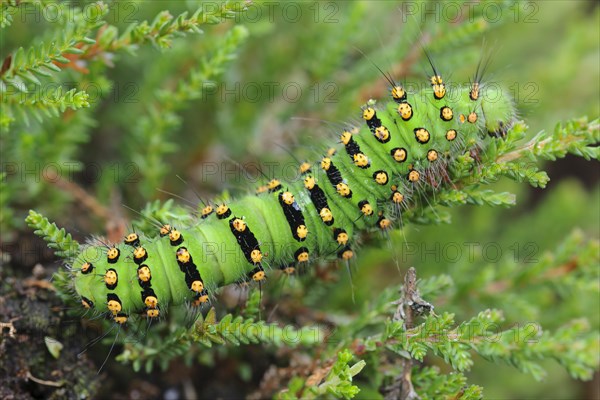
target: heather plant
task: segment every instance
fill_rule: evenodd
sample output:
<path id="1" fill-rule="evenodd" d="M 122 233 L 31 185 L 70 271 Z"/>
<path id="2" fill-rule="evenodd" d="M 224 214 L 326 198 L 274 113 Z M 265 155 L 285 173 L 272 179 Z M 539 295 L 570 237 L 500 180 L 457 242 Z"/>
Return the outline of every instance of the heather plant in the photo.
<path id="1" fill-rule="evenodd" d="M 0 72 L 2 166 L 0 204 L 2 251 L 0 310 L 3 396 L 43 397 L 165 397 L 173 391 L 182 397 L 315 398 L 432 398 L 597 397 L 599 340 L 598 277 L 599 260 L 598 121 L 598 7 L 590 3 L 485 2 L 468 5 L 451 2 L 325 2 L 303 3 L 253 2 L 93 2 L 5 1 L 1 3 L 2 65 Z M 353 237 L 353 261 L 323 259 L 288 276 L 264 267 L 268 280 L 255 279 L 212 290 L 208 302 L 196 309 L 189 302 L 160 309 L 161 320 L 133 319 L 120 326 L 116 315 L 84 312 L 74 282 L 81 256 L 91 245 L 109 248 L 133 230 L 142 237 L 155 238 L 158 222 L 188 229 L 197 225 L 204 208 L 242 198 L 304 160 L 316 161 L 329 146 L 338 145 L 344 122 L 363 126 L 362 113 L 375 98 L 379 108 L 389 96 L 390 79 L 406 88 L 409 94 L 428 92 L 432 65 L 444 78 L 450 93 L 452 82 L 471 84 L 481 71 L 489 87 L 500 87 L 511 123 L 483 137 L 451 150 L 446 168 L 432 170 L 440 186 L 425 184 L 393 219 L 394 229 L 373 232 L 366 229 Z M 100 274 L 94 284 L 102 291 L 105 282 Z M 560 34 L 542 27 L 564 26 Z M 499 106 L 483 110 L 497 114 Z"/>

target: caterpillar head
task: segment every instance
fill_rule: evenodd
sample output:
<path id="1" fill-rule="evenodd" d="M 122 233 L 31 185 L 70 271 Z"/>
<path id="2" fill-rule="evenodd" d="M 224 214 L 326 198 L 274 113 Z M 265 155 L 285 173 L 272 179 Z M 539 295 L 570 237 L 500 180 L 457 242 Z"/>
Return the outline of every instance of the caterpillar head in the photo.
<path id="1" fill-rule="evenodd" d="M 504 137 L 513 124 L 516 115 L 514 102 L 507 91 L 498 85 L 487 85 L 480 89 L 479 95 L 481 98 L 481 106 L 482 112 L 485 118 L 485 128 L 490 136 L 495 137 Z"/>

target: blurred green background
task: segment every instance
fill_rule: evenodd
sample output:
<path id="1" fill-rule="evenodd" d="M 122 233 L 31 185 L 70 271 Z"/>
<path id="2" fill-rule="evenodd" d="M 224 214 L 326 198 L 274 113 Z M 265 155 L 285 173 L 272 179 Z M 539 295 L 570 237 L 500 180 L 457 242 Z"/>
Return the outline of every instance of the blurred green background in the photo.
<path id="1" fill-rule="evenodd" d="M 372 63 L 408 84 L 425 82 L 429 67 L 417 42 L 422 40 L 442 74 L 451 82 L 469 82 L 483 50 L 494 53 L 487 80 L 505 85 L 515 98 L 520 117 L 530 126 L 530 134 L 553 129 L 558 121 L 587 115 L 591 119 L 600 116 L 599 75 L 600 12 L 596 1 L 479 2 L 462 2 L 322 1 L 253 6 L 235 22 L 248 28 L 249 36 L 238 55 L 213 86 L 202 86 L 205 90 L 174 114 L 179 118 L 161 127 L 161 90 L 173 90 L 200 66 L 197 60 L 216 51 L 219 39 L 231 26 L 231 22 L 205 28 L 205 34 L 175 39 L 168 50 L 143 45 L 133 55 L 120 51 L 82 65 L 86 73 L 69 68 L 58 74 L 66 87 L 97 89 L 89 110 L 76 111 L 79 129 L 73 130 L 66 119 L 24 122 L 19 119 L 2 137 L 2 164 L 34 160 L 78 165 L 72 183 L 85 190 L 114 217 L 132 215 L 121 204 L 140 210 L 148 201 L 172 197 L 156 189 L 171 192 L 197 202 L 194 191 L 206 199 L 227 190 L 234 194 L 247 191 L 245 172 L 222 174 L 244 165 L 255 178 L 258 174 L 253 165 L 285 167 L 291 158 L 282 147 L 302 158 L 313 159 L 335 136 L 337 123 L 360 118 L 360 107 L 366 100 L 386 95 L 386 82 Z M 375 236 L 362 247 L 354 275 L 354 303 L 351 298 L 347 273 L 340 272 L 339 282 L 324 284 L 306 295 L 306 305 L 337 313 L 350 312 L 383 288 L 400 282 L 406 266 L 415 266 L 423 278 L 446 272 L 456 284 L 436 305 L 438 310 L 455 312 L 460 320 L 488 307 L 504 308 L 510 321 L 524 323 L 535 320 L 550 330 L 572 317 L 587 316 L 597 330 L 600 310 L 593 289 L 550 300 L 544 290 L 521 291 L 516 285 L 486 297 L 473 295 L 473 289 L 489 283 L 488 278 L 513 264 L 525 269 L 577 229 L 583 237 L 600 237 L 599 165 L 569 157 L 547 165 L 551 181 L 545 191 L 501 180 L 493 188 L 516 192 L 518 206 L 512 209 L 462 207 L 451 211 L 453 224 L 441 226 L 412 226 L 392 234 L 388 243 Z M 105 233 L 110 230 L 104 215 L 92 212 L 65 186 L 13 174 L 8 176 L 2 234 L 5 244 L 33 236 L 22 223 L 28 209 L 35 208 L 83 241 L 91 233 Z M 539 384 L 513 369 L 482 361 L 470 374 L 470 383 L 484 386 L 487 398 L 567 398 L 597 395 L 598 379 L 586 385 L 572 380 L 556 364 L 548 364 L 550 376 Z M 199 7 L 195 1 L 112 2 L 108 21 L 121 29 L 168 9 L 172 15 Z M 25 18 L 2 30 L 2 57 L 46 34 L 53 27 L 46 22 L 33 23 Z M 17 275 L 26 274 L 36 261 L 13 256 Z"/>

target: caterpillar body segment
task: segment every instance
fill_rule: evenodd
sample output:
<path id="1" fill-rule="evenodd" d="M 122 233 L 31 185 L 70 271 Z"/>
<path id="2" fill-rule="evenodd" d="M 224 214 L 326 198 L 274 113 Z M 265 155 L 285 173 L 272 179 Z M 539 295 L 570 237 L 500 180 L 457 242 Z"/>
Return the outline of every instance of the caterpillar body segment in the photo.
<path id="1" fill-rule="evenodd" d="M 302 163 L 298 178 L 291 181 L 274 179 L 263 185 L 264 189 L 224 204 L 212 206 L 191 226 L 164 225 L 152 238 L 142 234 L 130 234 L 120 243 L 111 246 L 91 242 L 72 262 L 74 288 L 85 307 L 109 315 L 120 325 L 133 316 L 156 318 L 169 307 L 187 303 L 198 305 L 206 303 L 219 287 L 246 281 L 262 282 L 278 269 L 289 274 L 321 257 L 349 260 L 355 256 L 353 245 L 357 231 L 392 229 L 407 203 L 438 189 L 424 176 L 438 176 L 443 173 L 451 180 L 450 168 L 457 157 L 472 147 L 483 147 L 494 137 L 504 136 L 515 115 L 513 102 L 502 88 L 489 88 L 479 81 L 475 93 L 471 85 L 448 89 L 437 74 L 431 81 L 431 86 L 414 93 L 405 92 L 380 104 L 370 101 L 360 111 L 361 121 L 339 132 L 338 143 L 313 163 Z"/>

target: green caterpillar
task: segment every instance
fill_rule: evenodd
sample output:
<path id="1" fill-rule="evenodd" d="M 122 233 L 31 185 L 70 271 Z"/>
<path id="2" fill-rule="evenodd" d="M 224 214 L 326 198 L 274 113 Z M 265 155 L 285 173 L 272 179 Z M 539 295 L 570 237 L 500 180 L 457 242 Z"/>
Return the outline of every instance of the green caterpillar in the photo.
<path id="1" fill-rule="evenodd" d="M 154 238 L 131 232 L 121 244 L 109 245 L 98 242 L 88 244 L 72 262 L 73 285 L 84 307 L 108 315 L 118 324 L 124 324 L 131 318 L 157 319 L 171 305 L 191 304 L 197 306 L 207 302 L 214 291 L 223 286 L 242 281 L 263 281 L 274 268 L 289 274 L 319 258 L 337 257 L 345 261 L 354 258 L 353 241 L 358 232 L 368 230 L 388 230 L 398 225 L 403 210 L 440 186 L 452 183 L 452 164 L 457 157 L 494 139 L 505 135 L 515 116 L 514 104 L 503 88 L 483 84 L 479 66 L 472 83 L 449 90 L 441 76 L 435 69 L 426 87 L 411 94 L 388 78 L 391 85 L 391 99 L 378 106 L 373 99 L 362 107 L 363 126 L 349 125 L 340 132 L 339 141 L 316 163 L 300 163 L 298 179 L 288 181 L 272 180 L 253 193 L 229 203 L 206 204 L 196 224 L 188 227 L 160 226 Z"/>

